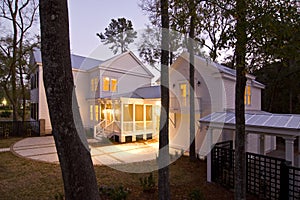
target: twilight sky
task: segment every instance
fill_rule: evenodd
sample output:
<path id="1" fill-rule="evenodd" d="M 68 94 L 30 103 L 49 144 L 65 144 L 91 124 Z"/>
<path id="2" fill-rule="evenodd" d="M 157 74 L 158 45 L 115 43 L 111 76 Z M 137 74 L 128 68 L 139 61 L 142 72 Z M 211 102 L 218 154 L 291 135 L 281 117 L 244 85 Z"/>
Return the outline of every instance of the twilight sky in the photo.
<path id="1" fill-rule="evenodd" d="M 103 46 L 95 33 L 104 32 L 104 30 L 108 25 L 112 19 L 123 17 L 132 21 L 134 29 L 137 30 L 145 28 L 145 24 L 149 24 L 148 17 L 144 15 L 140 7 L 138 6 L 139 0 L 73 0 L 69 0 L 69 13 L 71 52 L 75 54 L 85 56 L 98 57 L 99 54 L 95 56 L 95 49 L 100 48 Z"/>

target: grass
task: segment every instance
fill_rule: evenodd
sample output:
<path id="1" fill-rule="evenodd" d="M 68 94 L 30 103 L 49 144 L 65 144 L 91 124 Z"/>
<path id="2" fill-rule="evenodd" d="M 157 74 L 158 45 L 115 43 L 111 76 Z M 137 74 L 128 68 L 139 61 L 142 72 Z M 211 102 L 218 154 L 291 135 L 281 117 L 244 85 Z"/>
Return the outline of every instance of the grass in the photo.
<path id="1" fill-rule="evenodd" d="M 4 153 L 0 153 L 0 199 L 55 199 L 55 195 L 63 192 L 63 184 L 59 165 L 29 160 L 15 156 L 10 152 L 6 152 Z M 183 157 L 170 165 L 170 175 L 171 197 L 173 199 L 188 199 L 189 194 L 193 191 L 200 190 L 204 195 L 206 200 L 227 199 L 233 199 L 233 193 L 215 184 L 206 182 L 206 163 L 202 161 L 190 162 L 187 157 Z M 106 166 L 95 166 L 95 170 L 98 182 L 98 186 L 106 185 L 123 186 L 130 189 L 131 192 L 128 199 L 157 199 L 157 190 L 153 193 L 144 193 L 139 179 L 150 175 L 147 173 L 125 173 Z M 140 169 L 146 166 L 156 165 L 155 161 L 148 161 L 150 162 L 136 163 L 122 165 L 123 169 L 132 168 Z M 158 175 L 156 170 L 153 174 L 156 181 L 157 182 Z"/>
<path id="2" fill-rule="evenodd" d="M 18 141 L 25 138 L 20 137 L 10 137 L 8 138 L 1 138 L 0 141 L 0 148 L 8 148 L 13 144 Z"/>

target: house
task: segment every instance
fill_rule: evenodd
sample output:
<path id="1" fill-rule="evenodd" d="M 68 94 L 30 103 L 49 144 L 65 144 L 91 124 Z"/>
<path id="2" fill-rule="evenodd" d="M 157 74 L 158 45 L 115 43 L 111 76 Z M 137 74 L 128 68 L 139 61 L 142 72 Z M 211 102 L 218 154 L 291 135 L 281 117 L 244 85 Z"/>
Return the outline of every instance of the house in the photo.
<path id="1" fill-rule="evenodd" d="M 234 112 L 235 104 L 235 90 L 236 74 L 235 70 L 229 68 L 206 59 L 199 56 L 195 56 L 195 87 L 194 91 L 195 97 L 195 117 L 196 125 L 195 139 L 196 149 L 199 157 L 204 157 L 209 153 L 210 149 L 208 141 L 208 137 L 206 128 L 199 124 L 199 119 L 215 112 L 226 111 Z M 181 149 L 188 149 L 190 142 L 188 131 L 189 129 L 189 94 L 190 94 L 188 81 L 189 79 L 189 54 L 185 51 L 172 65 L 170 71 L 170 96 L 170 118 L 172 122 L 170 125 L 170 142 L 171 146 Z M 247 82 L 245 90 L 245 109 L 247 113 L 264 113 L 261 109 L 261 92 L 264 87 L 264 85 L 256 81 L 254 75 L 246 74 Z M 259 153 L 259 146 L 260 142 L 259 135 L 253 134 L 247 134 L 247 152 Z M 220 129 L 215 131 L 214 143 L 222 141 L 235 139 L 234 132 Z M 265 153 L 276 149 L 276 137 L 267 136 L 265 139 Z"/>
<path id="2" fill-rule="evenodd" d="M 112 137 L 118 142 L 127 142 L 150 139 L 157 137 L 159 131 L 160 109 L 160 86 L 151 86 L 152 73 L 139 60 L 132 52 L 127 52 L 104 61 L 73 55 L 71 57 L 77 99 L 83 123 L 86 128 L 94 128 L 94 138 Z M 206 156 L 209 151 L 206 129 L 199 124 L 199 119 L 214 112 L 234 110 L 235 88 L 236 71 L 195 55 L 195 100 L 196 128 L 195 137 L 197 153 L 201 157 Z M 189 78 L 189 54 L 184 51 L 170 67 L 170 80 L 169 84 L 170 96 L 170 112 L 169 116 L 170 132 L 170 146 L 182 150 L 188 150 L 190 142 L 189 133 L 189 97 L 190 91 L 188 82 Z M 42 78 L 42 64 L 40 51 L 34 51 L 31 61 L 36 67 L 31 76 L 31 116 L 33 120 L 45 119 L 45 129 L 51 132 L 51 126 Z M 262 113 L 261 108 L 261 91 L 265 86 L 256 81 L 254 76 L 247 74 L 247 83 L 245 95 L 245 103 L 247 112 L 256 113 Z M 257 135 L 248 134 L 247 138 L 248 142 L 247 150 L 251 152 L 258 152 L 259 139 Z M 220 141 L 234 139 L 232 131 L 223 130 L 217 131 L 215 140 Z M 267 137 L 265 151 L 270 151 L 276 147 L 275 137 Z"/>
<path id="3" fill-rule="evenodd" d="M 145 108 L 145 113 L 152 112 L 152 108 L 146 105 L 142 108 L 138 105 L 148 103 L 139 101 L 134 103 L 128 98 L 124 98 L 122 94 L 129 93 L 142 86 L 147 87 L 151 85 L 152 74 L 139 60 L 132 52 L 126 52 L 104 61 L 75 55 L 71 55 L 72 70 L 74 78 L 75 90 L 81 116 L 85 128 L 92 128 L 101 122 L 104 127 L 109 130 L 115 125 L 119 124 L 120 117 L 119 113 L 124 107 L 124 111 L 132 114 L 133 109 L 136 109 L 136 113 L 140 113 L 141 109 Z M 51 132 L 51 126 L 43 81 L 43 68 L 40 50 L 35 50 L 31 57 L 31 64 L 35 67 L 30 76 L 31 80 L 31 119 L 45 121 L 45 132 Z M 143 122 L 145 116 L 136 115 L 136 120 L 139 125 Z M 133 124 L 128 123 L 123 123 L 124 127 L 118 128 L 130 129 Z M 123 97 L 117 99 L 118 96 Z M 113 113 L 112 107 L 115 109 Z M 136 107 L 132 108 L 133 104 Z M 125 122 L 128 119 L 124 118 Z"/>

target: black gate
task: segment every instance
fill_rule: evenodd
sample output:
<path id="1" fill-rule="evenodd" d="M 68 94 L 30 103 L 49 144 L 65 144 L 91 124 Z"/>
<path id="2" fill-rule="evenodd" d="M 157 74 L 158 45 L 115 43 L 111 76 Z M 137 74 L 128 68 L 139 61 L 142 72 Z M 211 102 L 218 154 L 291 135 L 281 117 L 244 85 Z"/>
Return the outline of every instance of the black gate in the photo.
<path id="1" fill-rule="evenodd" d="M 246 171 L 247 193 L 255 195 L 261 199 L 300 199 L 300 168 L 291 167 L 289 162 L 282 159 L 246 152 Z M 212 173 L 212 181 L 220 184 L 225 187 L 233 189 L 234 187 L 234 151 L 232 148 L 232 141 L 225 141 L 227 142 L 217 143 L 212 150 L 212 157 L 211 161 Z"/>

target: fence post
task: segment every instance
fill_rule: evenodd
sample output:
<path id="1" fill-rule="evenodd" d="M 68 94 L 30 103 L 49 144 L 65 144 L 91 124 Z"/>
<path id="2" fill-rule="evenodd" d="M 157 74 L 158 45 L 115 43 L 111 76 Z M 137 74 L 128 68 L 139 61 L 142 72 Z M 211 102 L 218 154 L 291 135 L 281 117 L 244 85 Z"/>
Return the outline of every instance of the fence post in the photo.
<path id="1" fill-rule="evenodd" d="M 280 198 L 278 199 L 283 200 L 289 199 L 289 171 L 288 167 L 290 164 L 290 162 L 286 161 L 282 161 L 280 165 Z"/>

